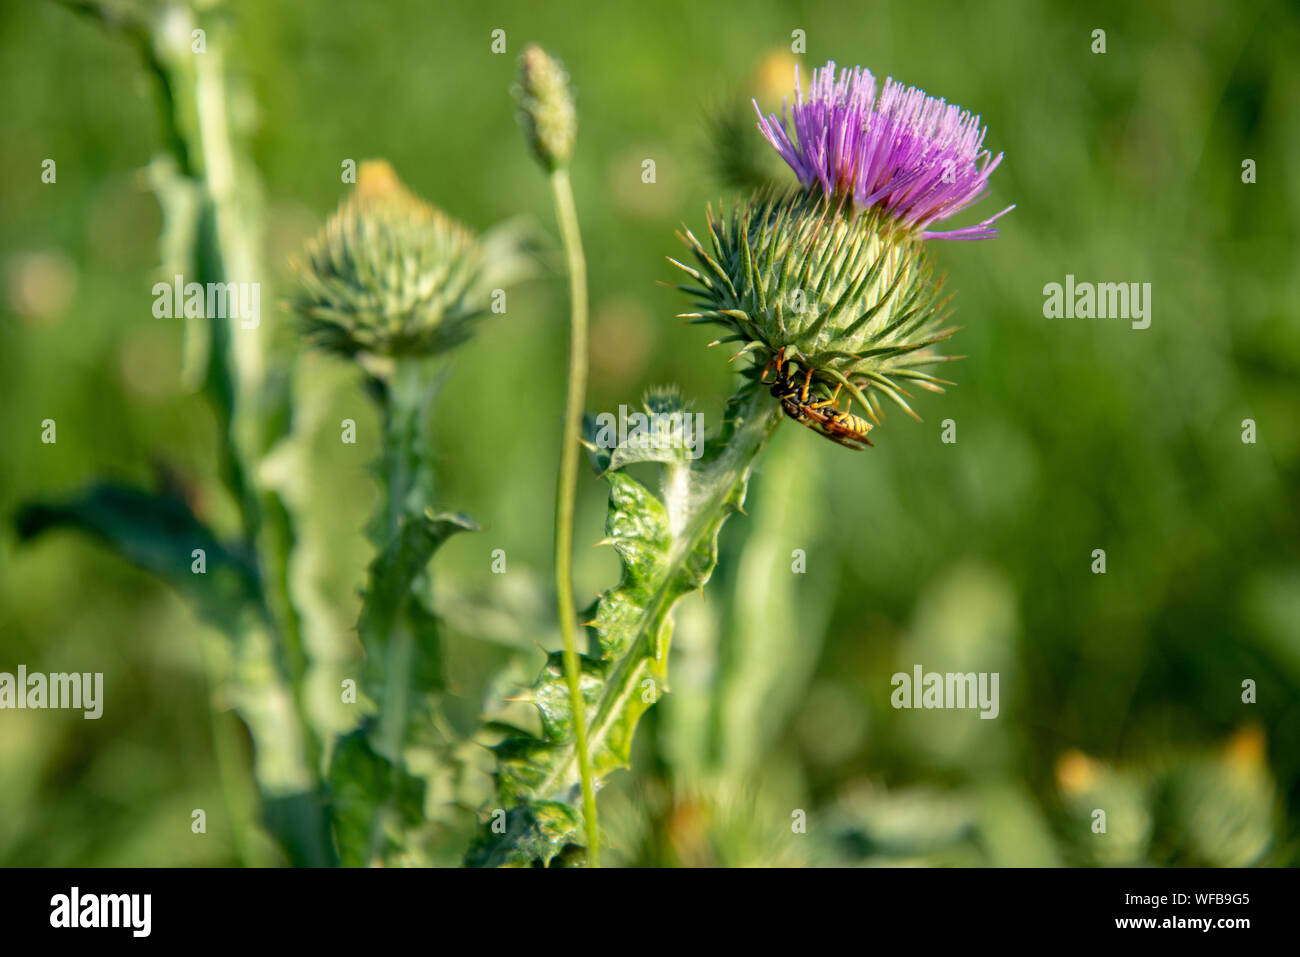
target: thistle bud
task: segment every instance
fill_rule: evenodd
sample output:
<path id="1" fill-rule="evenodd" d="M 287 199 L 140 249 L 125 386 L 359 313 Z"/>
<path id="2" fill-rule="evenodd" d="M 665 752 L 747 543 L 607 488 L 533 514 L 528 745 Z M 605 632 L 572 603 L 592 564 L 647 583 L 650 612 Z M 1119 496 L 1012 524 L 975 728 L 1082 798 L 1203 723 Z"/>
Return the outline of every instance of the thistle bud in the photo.
<path id="1" fill-rule="evenodd" d="M 520 104 L 520 118 L 529 144 L 542 164 L 551 171 L 567 166 L 571 156 L 576 135 L 577 115 L 567 76 L 560 62 L 553 58 L 537 45 L 529 45 L 522 53 L 520 83 L 515 92 Z"/>
<path id="2" fill-rule="evenodd" d="M 694 322 L 720 324 L 731 334 L 721 341 L 744 342 L 740 352 L 754 355 L 759 369 L 778 353 L 830 390 L 843 385 L 873 417 L 879 412 L 876 394 L 884 394 L 910 412 L 905 396 L 908 384 L 939 391 L 944 383 L 921 369 L 942 359 L 933 348 L 954 331 L 943 327 L 942 306 L 926 244 L 878 211 L 856 209 L 830 198 L 798 190 L 786 194 L 761 192 L 723 217 L 708 210 L 708 246 L 687 229 L 684 238 L 695 259 L 694 267 L 672 261 L 694 281 L 680 287 L 694 297 L 696 311 L 681 316 Z"/>
<path id="3" fill-rule="evenodd" d="M 356 188 L 306 248 L 306 262 L 296 264 L 301 287 L 289 305 L 305 319 L 307 339 L 322 347 L 352 356 L 363 354 L 386 356 L 433 354 L 458 344 L 469 336 L 473 322 L 486 312 L 481 245 L 473 233 L 408 190 L 385 161 L 362 163 Z"/>

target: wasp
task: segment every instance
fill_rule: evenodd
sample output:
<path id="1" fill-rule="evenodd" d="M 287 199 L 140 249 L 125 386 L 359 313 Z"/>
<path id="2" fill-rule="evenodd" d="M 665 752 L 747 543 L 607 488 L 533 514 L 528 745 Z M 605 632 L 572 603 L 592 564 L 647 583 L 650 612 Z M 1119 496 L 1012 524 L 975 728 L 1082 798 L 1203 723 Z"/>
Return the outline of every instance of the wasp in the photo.
<path id="1" fill-rule="evenodd" d="M 864 419 L 838 407 L 841 385 L 837 385 L 830 398 L 818 398 L 811 393 L 812 369 L 806 370 L 801 384 L 796 377 L 793 360 L 785 360 L 783 346 L 764 369 L 760 379 L 761 384 L 769 384 L 768 375 L 772 374 L 770 385 L 771 394 L 780 401 L 785 415 L 849 449 L 861 450 L 872 444 L 866 436 L 873 426 Z"/>

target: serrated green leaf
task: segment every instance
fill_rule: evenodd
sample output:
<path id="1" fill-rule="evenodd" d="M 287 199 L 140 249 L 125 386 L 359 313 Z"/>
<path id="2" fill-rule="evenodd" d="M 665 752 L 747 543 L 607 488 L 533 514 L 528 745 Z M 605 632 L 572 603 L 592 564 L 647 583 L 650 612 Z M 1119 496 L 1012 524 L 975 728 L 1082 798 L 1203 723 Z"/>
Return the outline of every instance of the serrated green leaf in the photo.
<path id="1" fill-rule="evenodd" d="M 341 863 L 346 866 L 363 866 L 370 863 L 365 854 L 366 848 L 377 847 L 382 860 L 400 849 L 404 832 L 421 824 L 426 782 L 400 768 L 374 750 L 370 742 L 370 729 L 362 728 L 340 738 L 336 744 L 329 771 L 329 782 L 332 793 L 332 816 L 336 841 L 340 851 Z M 375 808 L 388 808 L 390 813 L 376 815 Z"/>
<path id="2" fill-rule="evenodd" d="M 495 809 L 486 831 L 491 839 L 478 841 L 469 853 L 466 863 L 473 867 L 502 867 L 565 866 L 573 861 L 581 847 L 571 839 L 583 829 L 581 814 L 577 808 L 568 804 L 553 802 L 536 802 L 505 809 Z"/>
<path id="3" fill-rule="evenodd" d="M 613 770 L 628 765 L 634 732 L 641 715 L 665 692 L 673 607 L 682 596 L 707 584 L 717 558 L 717 535 L 726 517 L 742 506 L 752 462 L 781 419 L 780 408 L 765 390 L 749 382 L 729 405 L 723 431 L 698 458 L 664 464 L 659 496 L 619 470 L 605 473 L 611 489 L 605 540 L 616 548 L 624 565 L 621 582 L 601 596 L 589 614 L 593 653 L 583 658 L 582 692 L 586 706 L 591 765 L 598 784 Z M 486 826 L 466 862 L 473 864 L 548 862 L 566 847 L 585 845 L 579 810 L 580 792 L 570 706 L 560 657 L 553 654 L 526 698 L 538 708 L 542 719 L 539 734 L 510 735 L 497 746 L 497 802 L 509 812 L 504 833 Z M 563 816 L 541 811 L 558 806 L 569 809 Z"/>
<path id="4" fill-rule="evenodd" d="M 307 759 L 306 731 L 294 718 L 294 697 L 285 679 L 281 651 L 276 647 L 254 569 L 238 550 L 224 546 L 180 498 L 105 482 L 90 488 L 67 503 L 26 505 L 15 518 L 20 538 L 27 541 L 58 528 L 75 529 L 103 541 L 128 561 L 168 582 L 192 600 L 199 613 L 231 638 L 230 668 L 212 676 L 215 699 L 229 702 L 247 727 L 254 744 L 254 771 L 263 804 L 263 816 L 293 864 L 311 866 L 335 864 L 333 847 L 329 843 L 316 771 Z M 205 573 L 193 572 L 193 549 L 204 549 Z"/>
<path id="5" fill-rule="evenodd" d="M 326 803 L 319 791 L 299 791 L 291 794 L 281 795 L 267 794 L 262 797 L 262 817 L 269 831 L 277 836 L 294 866 L 317 867 L 333 867 L 339 864 L 331 839 Z"/>
<path id="6" fill-rule="evenodd" d="M 685 465 L 700 453 L 703 438 L 694 427 L 693 413 L 675 388 L 655 388 L 647 391 L 643 399 L 644 411 L 628 415 L 607 413 L 596 416 L 585 414 L 583 420 L 583 444 L 587 449 L 596 472 L 600 475 L 642 462 L 652 462 L 667 465 Z"/>
<path id="7" fill-rule="evenodd" d="M 400 617 L 406 617 L 417 642 L 412 685 L 426 691 L 442 688 L 442 671 L 434 618 L 423 603 L 412 595 L 412 587 L 439 547 L 456 532 L 477 530 L 477 526 L 465 515 L 430 512 L 404 520 L 397 536 L 376 557 L 370 566 L 364 603 L 357 629 L 367 654 L 366 683 L 375 695 L 383 684 L 390 635 Z"/>
<path id="8" fill-rule="evenodd" d="M 222 544 L 211 530 L 200 522 L 184 500 L 170 494 L 154 493 L 115 483 L 92 485 L 76 497 L 60 503 L 31 503 L 21 507 L 14 520 L 20 539 L 26 541 L 59 528 L 75 529 L 101 540 L 129 562 L 156 575 L 193 599 L 206 618 L 223 628 L 238 616 L 240 608 L 259 599 L 255 572 L 250 563 L 235 549 Z M 192 571 L 195 549 L 202 549 L 207 572 L 201 574 Z"/>

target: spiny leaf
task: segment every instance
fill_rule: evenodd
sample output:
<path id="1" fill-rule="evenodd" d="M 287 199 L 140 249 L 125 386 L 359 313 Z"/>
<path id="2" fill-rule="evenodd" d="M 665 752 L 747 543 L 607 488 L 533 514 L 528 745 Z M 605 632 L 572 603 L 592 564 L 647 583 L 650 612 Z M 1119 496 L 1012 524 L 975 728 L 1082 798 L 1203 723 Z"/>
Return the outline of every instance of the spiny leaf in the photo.
<path id="1" fill-rule="evenodd" d="M 241 553 L 222 544 L 211 530 L 204 526 L 181 498 L 169 494 L 153 493 L 114 483 L 101 483 L 62 503 L 32 503 L 21 507 L 14 520 L 20 539 L 26 541 L 58 528 L 72 528 L 99 538 L 129 562 L 156 575 L 193 599 L 205 617 L 217 624 L 228 624 L 237 614 L 240 607 L 257 600 L 256 572 Z M 195 549 L 202 549 L 207 571 L 201 575 L 192 571 Z"/>
<path id="2" fill-rule="evenodd" d="M 304 728 L 290 718 L 295 704 L 283 671 L 283 654 L 273 640 L 255 569 L 240 551 L 224 546 L 179 497 L 104 482 L 61 504 L 30 504 L 21 509 L 15 519 L 20 538 L 26 541 L 58 528 L 74 529 L 100 539 L 125 559 L 177 588 L 193 602 L 200 614 L 230 637 L 233 660 L 230 672 L 214 676 L 214 698 L 228 702 L 248 728 L 255 745 L 254 770 L 262 802 L 263 817 L 294 865 L 326 866 L 336 863 L 315 770 L 304 757 Z M 203 549 L 206 568 L 202 574 L 194 570 L 194 549 Z"/>
<path id="3" fill-rule="evenodd" d="M 597 473 L 602 474 L 641 462 L 655 462 L 670 465 L 680 465 L 700 456 L 703 450 L 703 429 L 696 427 L 701 420 L 682 399 L 679 392 L 672 388 L 651 388 L 643 398 L 644 411 L 616 417 L 611 412 L 594 417 L 586 413 L 583 420 L 583 443 L 587 448 Z"/>
<path id="4" fill-rule="evenodd" d="M 748 382 L 730 404 L 722 433 L 703 449 L 701 458 L 664 462 L 659 496 L 621 471 L 606 471 L 611 490 L 605 533 L 624 563 L 621 582 L 604 593 L 587 615 L 594 653 L 583 658 L 582 691 L 586 709 L 591 764 L 598 783 L 613 770 L 627 766 L 637 722 L 665 689 L 672 609 L 681 597 L 706 585 L 717 560 L 717 535 L 727 516 L 742 506 L 752 462 L 780 420 L 781 411 L 765 389 Z M 509 736 L 497 746 L 497 805 L 509 811 L 504 832 L 485 826 L 467 860 L 470 864 L 522 863 L 531 858 L 545 864 L 568 845 L 584 845 L 578 804 L 580 796 L 570 708 L 560 658 L 554 653 L 527 697 L 541 714 L 540 733 Z M 646 408 L 673 408 L 671 398 L 658 395 Z M 569 809 L 562 815 L 551 814 L 557 806 Z"/>
<path id="5" fill-rule="evenodd" d="M 412 586 L 435 552 L 448 538 L 460 531 L 475 531 L 478 527 L 464 515 L 428 511 L 424 515 L 408 518 L 402 525 L 398 534 L 371 564 L 365 601 L 357 628 L 367 655 L 367 687 L 378 690 L 382 686 L 388 638 L 399 616 L 416 614 L 415 625 L 426 620 L 429 627 L 415 629 L 417 645 L 436 640 L 432 617 L 420 602 L 409 603 Z M 435 647 L 418 649 L 416 657 L 418 672 L 412 685 L 426 691 L 442 687 L 441 658 Z"/>
<path id="6" fill-rule="evenodd" d="M 340 738 L 334 748 L 328 777 L 332 795 L 331 809 L 335 836 L 343 866 L 363 866 L 369 863 L 364 852 L 367 847 L 378 845 L 382 858 L 400 850 L 404 830 L 417 827 L 422 821 L 425 782 L 395 766 L 386 758 L 374 751 L 370 742 L 370 729 L 363 727 Z M 375 808 L 392 807 L 392 821 L 376 817 Z M 377 826 L 383 832 L 377 837 L 371 833 Z"/>
<path id="7" fill-rule="evenodd" d="M 436 619 L 418 585 L 427 585 L 426 568 L 434 553 L 453 534 L 478 528 L 464 515 L 426 511 L 422 514 L 407 514 L 400 518 L 398 531 L 372 562 L 358 630 L 367 655 L 363 685 L 381 709 L 379 718 L 369 717 L 359 729 L 339 740 L 330 768 L 330 783 L 341 801 L 334 808 L 335 833 L 345 864 L 394 863 L 395 855 L 415 853 L 415 834 L 424 824 L 423 804 L 428 782 L 408 769 L 405 754 L 415 731 L 428 738 L 435 724 L 434 693 L 443 688 L 442 657 Z"/>
<path id="8" fill-rule="evenodd" d="M 570 837 L 584 829 L 580 812 L 571 805 L 554 802 L 535 802 L 506 809 L 495 809 L 489 827 L 495 825 L 504 834 L 513 835 L 511 841 L 481 842 L 471 850 L 466 862 L 471 867 L 504 867 L 563 866 L 572 860 L 580 846 L 571 842 Z"/>

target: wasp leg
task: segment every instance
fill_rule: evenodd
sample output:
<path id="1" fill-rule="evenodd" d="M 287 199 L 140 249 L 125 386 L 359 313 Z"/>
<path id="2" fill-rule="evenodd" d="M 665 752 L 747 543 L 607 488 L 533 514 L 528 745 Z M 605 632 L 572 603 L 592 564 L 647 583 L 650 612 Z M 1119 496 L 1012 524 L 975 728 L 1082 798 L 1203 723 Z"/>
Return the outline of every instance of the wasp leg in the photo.
<path id="1" fill-rule="evenodd" d="M 784 360 L 785 347 L 780 347 L 765 366 L 760 377 L 761 384 L 769 384 L 768 373 L 774 373 L 772 382 L 781 377 L 781 367 Z"/>
<path id="2" fill-rule="evenodd" d="M 806 372 L 803 387 L 800 395 L 801 401 L 806 403 L 808 399 L 808 395 L 813 371 L 810 367 Z"/>

